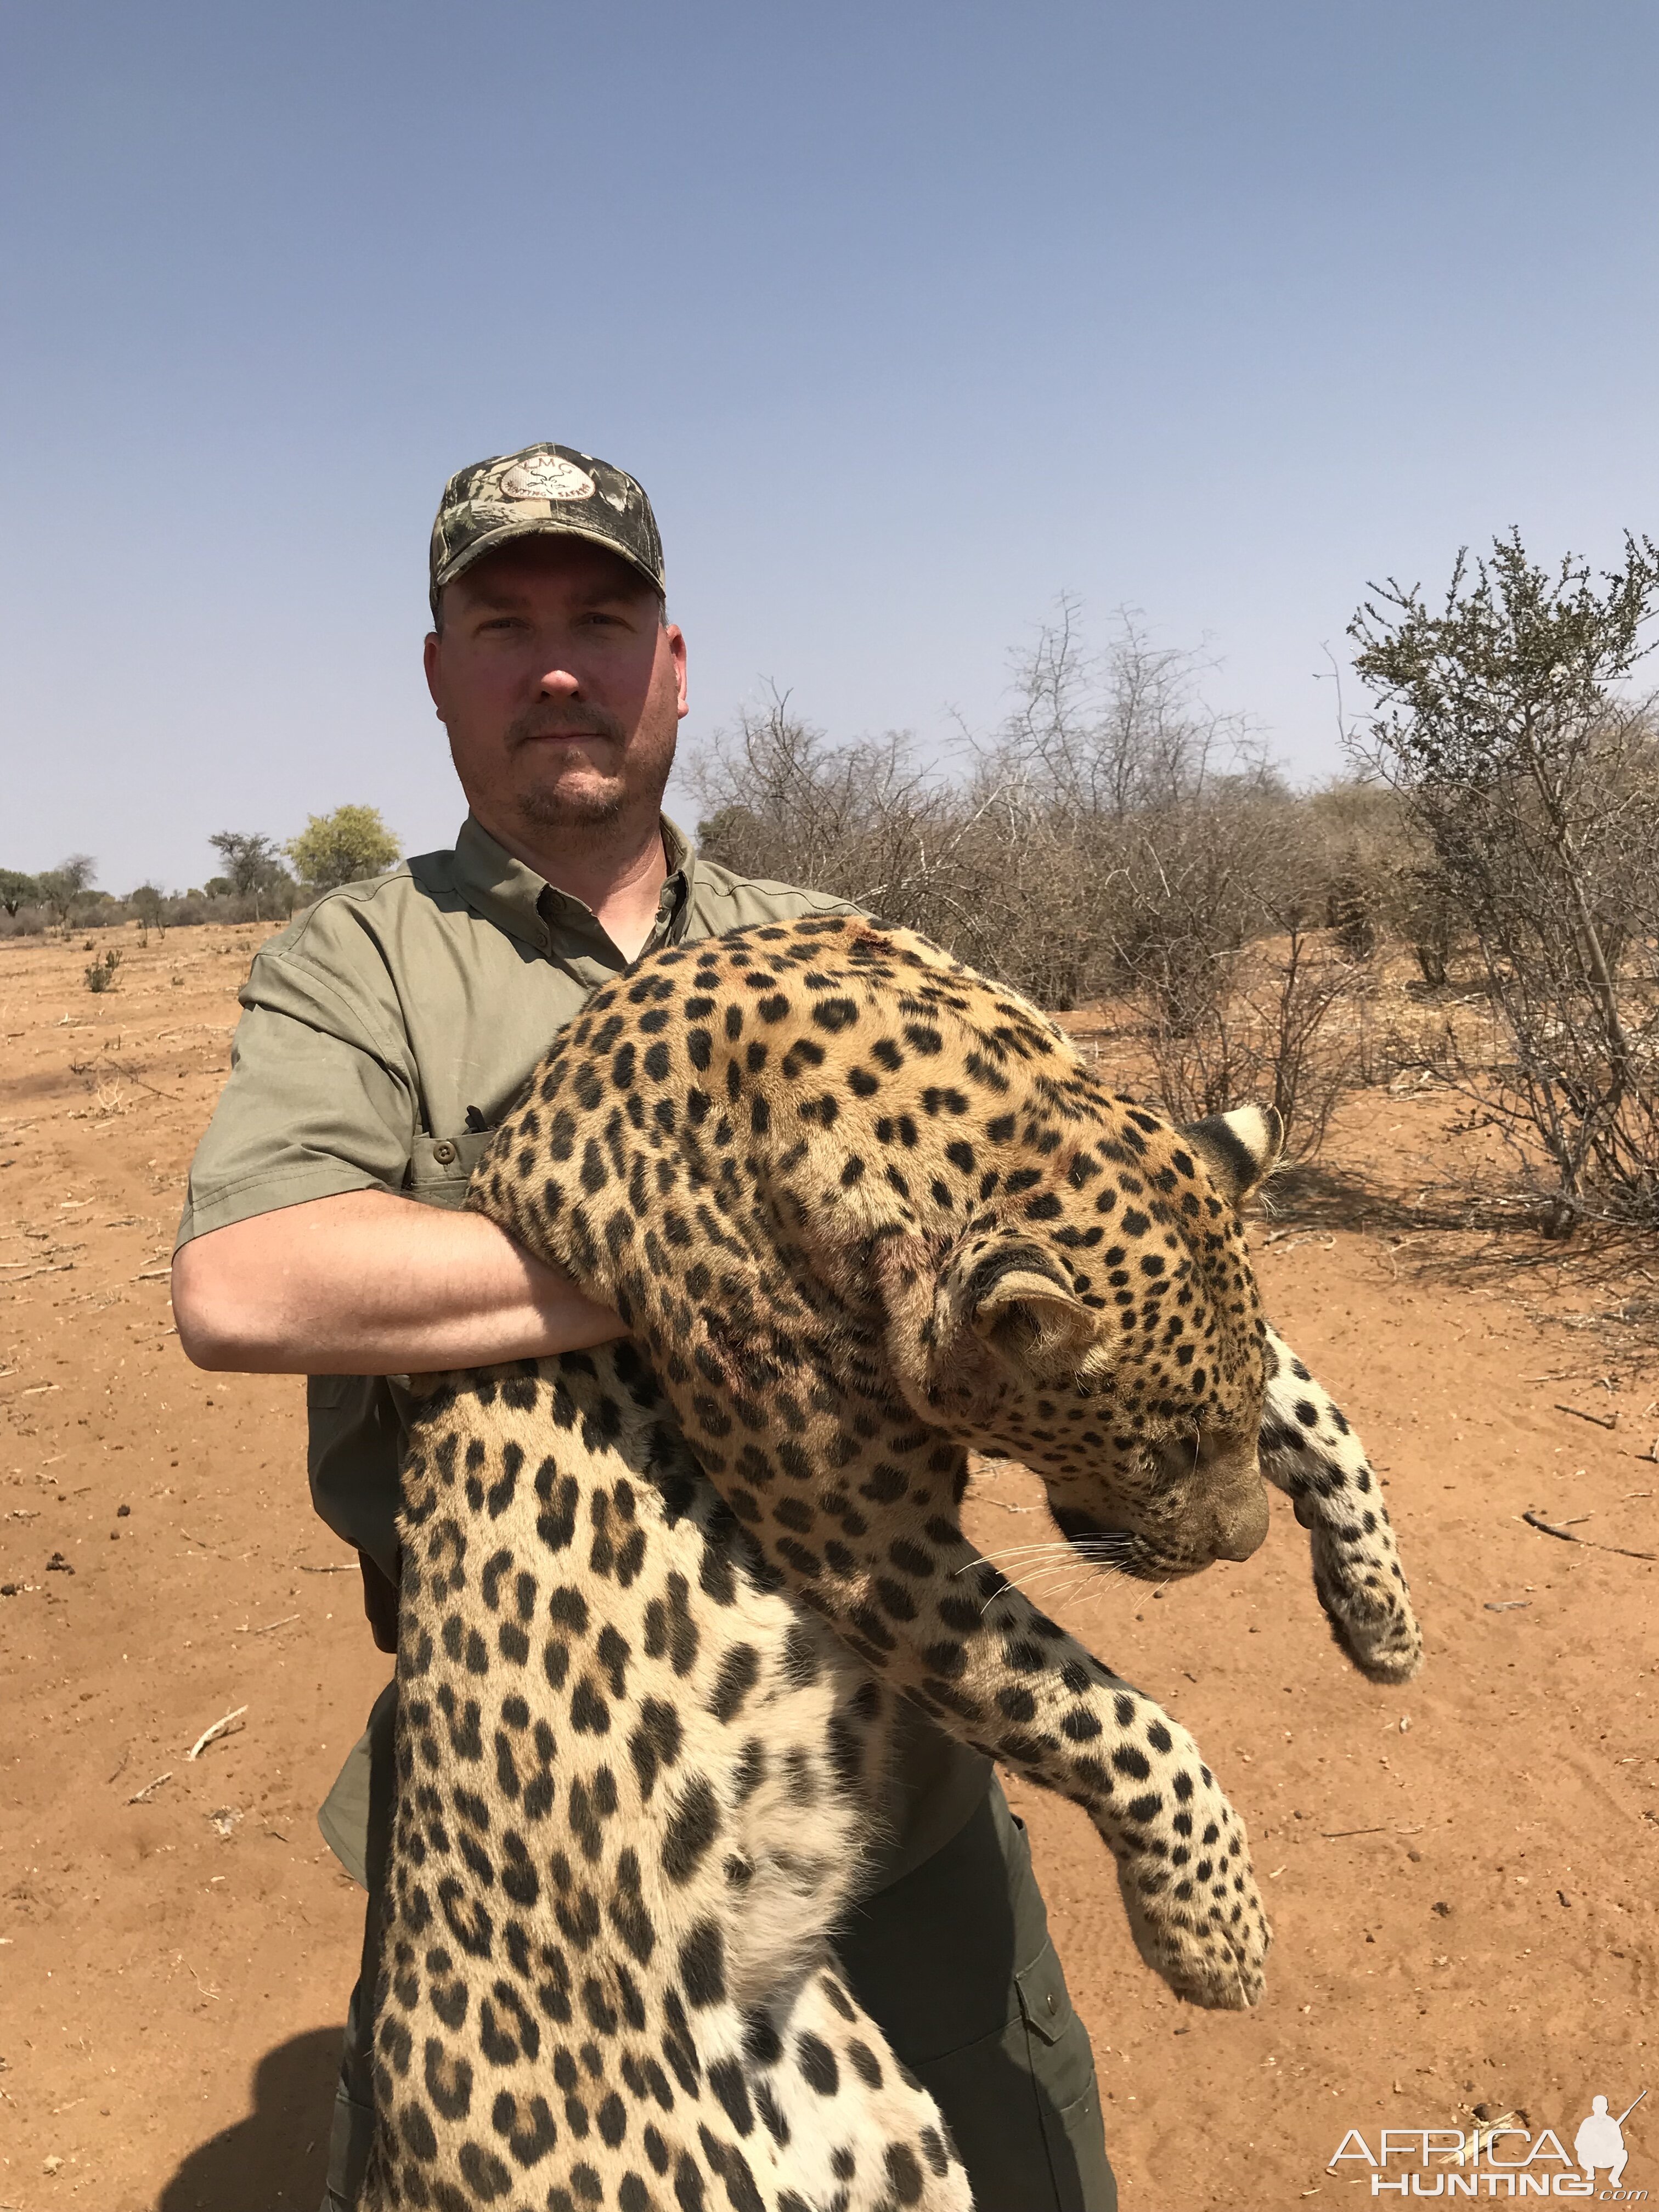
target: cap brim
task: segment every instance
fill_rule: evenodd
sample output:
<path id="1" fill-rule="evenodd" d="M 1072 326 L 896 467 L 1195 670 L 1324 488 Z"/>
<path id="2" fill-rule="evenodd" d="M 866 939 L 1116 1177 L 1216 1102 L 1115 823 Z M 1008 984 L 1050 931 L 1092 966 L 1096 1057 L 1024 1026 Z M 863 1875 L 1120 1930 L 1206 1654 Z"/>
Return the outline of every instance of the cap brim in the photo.
<path id="1" fill-rule="evenodd" d="M 666 596 L 664 581 L 608 532 L 549 516 L 501 526 L 474 540 L 445 565 L 430 584 L 429 595 L 434 617 L 439 595 L 445 587 L 493 551 L 516 540 L 533 536 L 554 536 L 574 538 L 598 545 L 632 568 L 659 599 Z"/>

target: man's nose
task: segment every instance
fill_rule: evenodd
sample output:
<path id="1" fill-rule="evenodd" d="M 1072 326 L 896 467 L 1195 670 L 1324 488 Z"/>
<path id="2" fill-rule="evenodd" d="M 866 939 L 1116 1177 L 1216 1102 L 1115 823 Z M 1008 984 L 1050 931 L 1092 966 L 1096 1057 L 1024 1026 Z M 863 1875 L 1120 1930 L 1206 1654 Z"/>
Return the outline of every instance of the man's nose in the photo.
<path id="1" fill-rule="evenodd" d="M 539 680 L 539 690 L 544 696 L 558 698 L 569 698 L 580 696 L 580 684 L 579 677 L 562 663 L 556 663 L 544 671 Z"/>

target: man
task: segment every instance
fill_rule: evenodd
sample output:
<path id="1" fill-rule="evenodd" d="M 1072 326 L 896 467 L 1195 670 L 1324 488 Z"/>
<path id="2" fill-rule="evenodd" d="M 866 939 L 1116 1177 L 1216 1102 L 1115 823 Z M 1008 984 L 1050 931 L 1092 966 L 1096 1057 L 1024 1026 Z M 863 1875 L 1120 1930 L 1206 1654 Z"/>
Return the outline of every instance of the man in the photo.
<path id="1" fill-rule="evenodd" d="M 579 451 L 542 443 L 462 471 L 447 486 L 432 537 L 426 678 L 470 811 L 454 848 L 327 896 L 259 952 L 244 990 L 231 1077 L 194 1162 L 173 1271 L 174 1310 L 186 1354 L 207 1368 L 307 1374 L 311 1482 L 319 1512 L 363 1559 L 366 1607 L 382 1649 L 396 1649 L 398 1465 L 410 1373 L 555 1354 L 617 1336 L 617 1320 L 478 1215 L 459 1211 L 471 1164 L 553 1036 L 602 985 L 651 948 L 841 906 L 819 895 L 738 877 L 695 856 L 659 808 L 687 700 L 684 639 L 665 616 L 661 547 L 648 500 L 632 477 Z M 892 1844 L 838 1947 L 847 1975 L 900 2056 L 928 2083 L 956 2135 L 981 2212 L 1115 2212 L 1091 2053 L 1051 1947 L 1024 1838 L 984 1762 L 915 1717 L 906 1723 L 890 1807 Z M 329 1843 L 370 1893 L 361 1972 L 349 2008 L 325 2210 L 353 2205 L 373 2130 L 368 2037 L 389 1824 L 394 1699 L 389 1687 L 319 1815 Z"/>

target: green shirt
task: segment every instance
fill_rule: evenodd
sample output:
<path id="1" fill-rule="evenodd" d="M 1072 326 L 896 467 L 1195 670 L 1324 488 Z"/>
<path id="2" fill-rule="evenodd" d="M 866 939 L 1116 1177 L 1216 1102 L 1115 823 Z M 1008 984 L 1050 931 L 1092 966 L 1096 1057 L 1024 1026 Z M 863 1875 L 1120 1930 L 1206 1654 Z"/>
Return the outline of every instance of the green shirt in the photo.
<path id="1" fill-rule="evenodd" d="M 429 1205 L 459 1207 L 476 1159 L 557 1031 L 629 963 L 591 910 L 514 859 L 469 815 L 453 849 L 417 856 L 388 876 L 329 893 L 258 951 L 242 991 L 229 1079 L 193 1161 L 178 1243 L 252 1217 L 344 1192 L 380 1188 Z M 313 1502 L 327 1525 L 396 1580 L 398 1471 L 409 1401 L 399 1378 L 324 1376 L 307 1382 L 308 1458 Z M 842 902 L 775 883 L 743 878 L 695 855 L 678 830 L 664 819 L 668 874 L 647 950 L 812 913 L 849 910 Z M 947 1840 L 983 1793 L 985 1763 L 919 1722 L 907 1730 L 894 1813 L 900 1871 Z"/>

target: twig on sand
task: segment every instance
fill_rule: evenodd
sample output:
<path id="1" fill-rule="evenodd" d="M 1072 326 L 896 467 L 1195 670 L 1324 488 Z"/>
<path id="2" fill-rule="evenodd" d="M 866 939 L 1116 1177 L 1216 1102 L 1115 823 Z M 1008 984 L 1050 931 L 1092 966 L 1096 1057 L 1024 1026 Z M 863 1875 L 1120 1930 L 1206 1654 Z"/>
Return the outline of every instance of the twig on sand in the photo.
<path id="1" fill-rule="evenodd" d="M 1331 1840 L 1382 1833 L 1391 1833 L 1400 1836 L 1409 1836 L 1422 1832 L 1422 1826 L 1403 1828 L 1391 1828 L 1385 1825 L 1334 1832 L 1320 1832 L 1323 1839 Z"/>
<path id="2" fill-rule="evenodd" d="M 261 1635 L 273 1631 L 298 1620 L 301 1616 L 296 1613 L 270 1623 L 242 1632 L 253 1635 Z"/>
<path id="3" fill-rule="evenodd" d="M 245 1705 L 222 1717 L 204 1731 L 186 1754 L 187 1759 L 193 1762 L 210 1742 L 228 1733 L 240 1732 L 233 1726 L 249 1708 Z"/>
<path id="4" fill-rule="evenodd" d="M 1541 1532 L 1570 1542 L 1583 1541 L 1571 1533 L 1572 1522 L 1559 1525 L 1548 1522 L 1537 1515 L 1534 1510 L 1528 1509 L 1518 1518 Z M 1590 1516 L 1577 1516 L 1577 1521 L 1587 1520 Z"/>
<path id="5" fill-rule="evenodd" d="M 127 1800 L 128 1804 L 138 1804 L 147 1802 L 153 1792 L 172 1778 L 172 1771 L 168 1771 L 157 1778 Z"/>
<path id="6" fill-rule="evenodd" d="M 357 1562 L 352 1562 L 318 1566 L 299 1564 L 297 1571 L 314 1574 L 330 1574 L 357 1571 Z"/>
<path id="7" fill-rule="evenodd" d="M 1607 1416 L 1569 1405 L 1560 1401 L 1554 1401 L 1554 1409 L 1609 1431 L 1614 1430 L 1618 1427 L 1619 1415 L 1616 1410 Z"/>
<path id="8" fill-rule="evenodd" d="M 246 1553 L 240 1555 L 240 1561 L 222 1550 L 214 1542 L 199 1538 L 183 1529 L 179 1532 L 185 1542 L 226 1565 L 237 1565 L 251 1555 Z"/>
<path id="9" fill-rule="evenodd" d="M 125 1771 L 130 1758 L 130 1747 L 123 1749 L 119 1761 L 106 1780 L 110 1784 L 113 1784 Z"/>
<path id="10" fill-rule="evenodd" d="M 1553 1524 L 1532 1510 L 1528 1510 L 1518 1517 L 1536 1530 L 1562 1540 L 1629 1558 L 1650 1562 L 1659 1559 L 1659 1555 L 1601 1543 L 1595 1540 L 1583 1539 L 1574 1533 L 1571 1525 L 1564 1526 Z"/>

